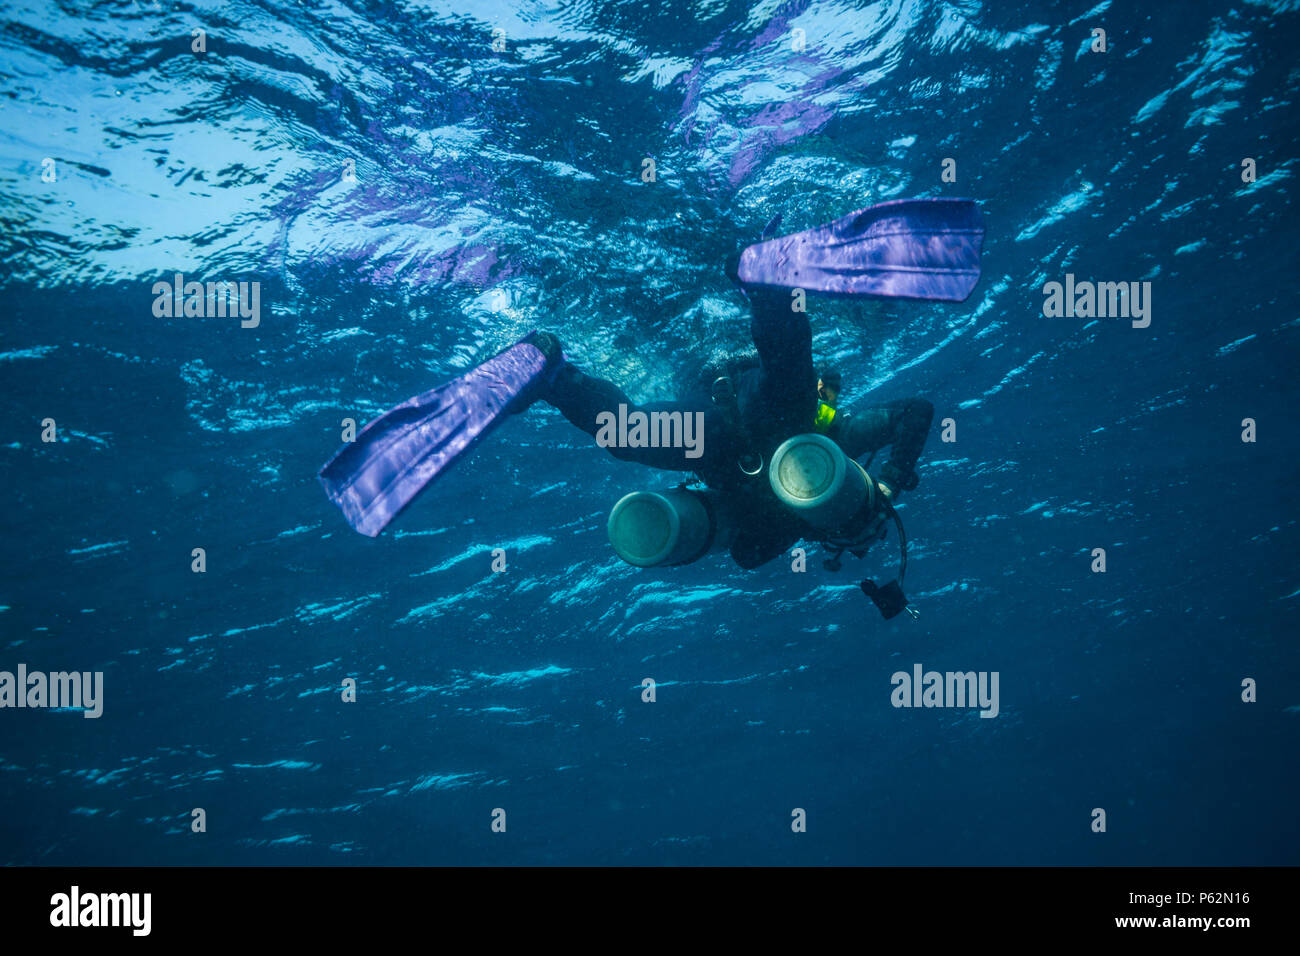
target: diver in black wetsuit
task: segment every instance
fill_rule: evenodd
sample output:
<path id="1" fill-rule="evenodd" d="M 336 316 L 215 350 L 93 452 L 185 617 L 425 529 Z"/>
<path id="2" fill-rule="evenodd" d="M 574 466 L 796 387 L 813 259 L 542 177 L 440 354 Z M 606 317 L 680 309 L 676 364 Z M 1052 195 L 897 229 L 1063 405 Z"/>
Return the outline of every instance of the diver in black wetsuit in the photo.
<path id="1" fill-rule="evenodd" d="M 625 406 L 632 411 L 703 413 L 702 456 L 692 459 L 673 447 L 610 447 L 613 456 L 662 469 L 696 473 L 705 484 L 722 493 L 735 514 L 742 516 L 729 545 L 732 557 L 741 568 L 753 569 L 777 557 L 800 539 L 819 540 L 858 553 L 883 533 L 883 514 L 868 528 L 859 528 L 850 540 L 832 539 L 783 506 L 771 488 L 763 467 L 786 438 L 811 432 L 823 433 L 855 460 L 889 445 L 890 457 L 872 478 L 885 502 L 895 501 L 899 493 L 917 487 L 916 465 L 933 419 L 933 405 L 922 397 L 865 407 L 852 414 L 836 410 L 840 382 L 837 373 L 815 371 L 811 353 L 811 330 L 806 313 L 792 311 L 788 294 L 782 290 L 745 289 L 752 306 L 751 332 L 758 359 L 733 364 L 705 390 L 704 383 L 678 401 L 636 404 L 616 385 L 583 372 L 571 363 L 563 361 L 550 387 L 537 397 L 560 410 L 569 421 L 594 437 L 599 430 L 597 416 Z M 560 342 L 551 333 L 539 333 L 535 344 L 553 357 L 561 354 Z"/>
<path id="2" fill-rule="evenodd" d="M 557 336 L 537 330 L 446 384 L 418 394 L 369 422 L 319 472 L 326 493 L 356 531 L 374 537 L 503 418 L 543 399 L 619 458 L 700 477 L 671 489 L 631 491 L 614 503 L 606 524 L 610 544 L 622 560 L 642 569 L 685 565 L 724 547 L 747 570 L 770 561 L 801 538 L 828 545 L 827 570 L 838 570 L 844 551 L 861 557 L 894 520 L 901 559 L 896 579 L 882 585 L 866 579 L 859 586 L 887 620 L 905 611 L 915 616 L 902 589 L 908 564 L 906 532 L 893 499 L 917 485 L 916 465 L 934 413 L 929 402 L 918 398 L 869 407 L 854 415 L 836 412 L 839 382 L 828 369 L 819 376 L 812 362 L 809 319 L 794 307 L 808 294 L 963 303 L 978 283 L 984 227 L 978 207 L 971 199 L 895 199 L 856 211 L 827 224 L 776 238 L 779 214 L 762 230 L 761 239 L 728 258 L 725 272 L 750 298 L 755 359 L 733 362 L 678 401 L 633 405 L 622 390 L 567 363 Z M 891 458 L 872 474 L 867 471 L 875 451 L 890 445 Z M 804 554 L 798 553 L 790 570 L 805 571 Z M 856 458 L 872 454 L 865 468 Z"/>

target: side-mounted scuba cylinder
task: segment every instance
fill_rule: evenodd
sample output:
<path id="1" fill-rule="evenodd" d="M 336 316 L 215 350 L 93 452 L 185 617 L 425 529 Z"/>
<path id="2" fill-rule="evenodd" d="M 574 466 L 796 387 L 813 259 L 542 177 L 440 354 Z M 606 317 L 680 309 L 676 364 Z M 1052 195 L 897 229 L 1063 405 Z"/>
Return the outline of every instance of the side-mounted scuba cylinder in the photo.
<path id="1" fill-rule="evenodd" d="M 768 472 L 769 483 L 778 500 L 809 524 L 830 536 L 852 537 L 856 526 L 877 513 L 875 483 L 858 463 L 847 456 L 834 441 L 822 434 L 809 433 L 795 436 L 782 443 L 773 454 Z"/>
<path id="2" fill-rule="evenodd" d="M 886 495 L 878 493 L 876 483 L 861 465 L 847 456 L 834 441 L 822 434 L 809 433 L 795 436 L 785 441 L 773 454 L 769 471 L 769 481 L 777 498 L 811 525 L 824 533 L 834 552 L 826 565 L 829 570 L 840 570 L 839 556 L 845 549 L 861 557 L 870 544 L 884 537 L 885 520 L 891 517 L 900 535 L 900 570 L 896 579 L 882 586 L 865 579 L 859 587 L 876 605 L 887 620 L 906 610 L 916 616 L 902 590 L 907 561 L 907 542 L 901 519 Z"/>
<path id="3" fill-rule="evenodd" d="M 640 567 L 655 567 L 691 563 L 725 542 L 727 528 L 720 526 L 715 494 L 706 490 L 696 490 L 684 486 L 659 492 L 639 491 L 626 495 L 616 503 L 609 516 L 607 526 L 609 539 L 619 557 L 628 563 Z"/>

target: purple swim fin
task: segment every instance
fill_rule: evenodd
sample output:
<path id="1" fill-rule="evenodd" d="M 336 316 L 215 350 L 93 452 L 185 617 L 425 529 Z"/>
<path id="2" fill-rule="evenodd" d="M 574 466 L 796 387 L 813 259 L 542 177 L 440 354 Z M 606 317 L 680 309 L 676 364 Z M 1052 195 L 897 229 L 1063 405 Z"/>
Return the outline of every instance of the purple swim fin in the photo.
<path id="1" fill-rule="evenodd" d="M 779 287 L 837 296 L 871 296 L 963 302 L 971 293 L 980 276 L 980 254 L 984 233 L 982 214 L 973 200 L 937 198 L 890 201 L 862 209 L 822 226 L 749 246 L 740 254 L 738 278 L 745 285 Z"/>
<path id="2" fill-rule="evenodd" d="M 350 525 L 360 533 L 376 537 L 406 505 L 498 423 L 528 400 L 549 380 L 561 362 L 550 359 L 533 341 L 537 333 L 531 334 L 460 377 L 399 404 L 366 425 L 353 442 L 345 445 L 320 471 L 319 476 L 328 497 L 339 506 Z"/>

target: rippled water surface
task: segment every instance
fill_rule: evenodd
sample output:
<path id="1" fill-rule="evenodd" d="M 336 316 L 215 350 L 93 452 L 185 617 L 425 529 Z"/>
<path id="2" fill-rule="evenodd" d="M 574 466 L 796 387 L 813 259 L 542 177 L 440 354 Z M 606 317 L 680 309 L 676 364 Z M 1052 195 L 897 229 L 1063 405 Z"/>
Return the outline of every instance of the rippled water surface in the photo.
<path id="1" fill-rule="evenodd" d="M 670 2 L 666 3 L 35 2 L 0 11 L 0 462 L 9 499 L 0 565 L 0 668 L 103 670 L 104 715 L 0 709 L 0 863 L 241 863 L 1298 863 L 1294 807 L 1300 710 L 1296 239 L 1300 13 L 1295 3 Z M 888 301 L 817 303 L 813 349 L 844 372 L 847 404 L 925 395 L 938 407 L 918 487 L 902 508 L 913 547 L 907 580 L 920 620 L 881 621 L 855 581 L 892 573 L 893 545 L 837 575 L 780 561 L 746 574 L 718 555 L 685 568 L 644 572 L 619 563 L 604 534 L 607 510 L 623 493 L 675 480 L 611 458 L 547 407 L 514 418 L 374 541 L 349 531 L 314 479 L 349 416 L 362 422 L 540 327 L 557 331 L 574 361 L 618 381 L 638 400 L 670 397 L 705 358 L 747 343 L 747 310 L 721 268 L 778 211 L 792 232 L 878 201 L 911 196 L 972 196 L 987 220 L 982 281 L 964 305 Z M 889 675 L 913 666 L 1000 672 L 1001 714 L 892 708 Z M 1152 322 L 1043 317 L 1043 284 L 1065 277 L 1152 283 Z M 260 321 L 155 316 L 153 286 L 175 275 L 260 283 Z M 794 807 L 808 810 L 808 832 L 790 832 Z M 508 811 L 508 833 L 489 831 L 495 807 Z M 1095 807 L 1108 810 L 1108 832 L 1089 831 Z M 1095 547 L 1107 549 L 1107 573 L 1089 572 Z M 508 571 L 490 572 L 492 549 L 507 550 Z M 190 831 L 194 807 L 207 810 L 207 833 Z M 957 441 L 939 441 L 941 418 L 954 419 Z M 656 703 L 641 702 L 644 677 L 658 681 Z M 1241 701 L 1243 679 L 1257 680 L 1258 702 Z"/>

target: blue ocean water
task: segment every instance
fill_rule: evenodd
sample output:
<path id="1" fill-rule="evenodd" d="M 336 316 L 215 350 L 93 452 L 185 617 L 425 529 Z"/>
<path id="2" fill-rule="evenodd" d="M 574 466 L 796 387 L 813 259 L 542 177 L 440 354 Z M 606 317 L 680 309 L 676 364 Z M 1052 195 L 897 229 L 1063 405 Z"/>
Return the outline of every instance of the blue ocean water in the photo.
<path id="1" fill-rule="evenodd" d="M 1294 864 L 1300 861 L 1295 805 L 1300 714 L 1296 242 L 1298 3 L 681 2 L 14 2 L 0 12 L 0 303 L 0 461 L 9 502 L 0 561 L 0 669 L 103 671 L 103 714 L 0 709 L 0 863 L 17 864 Z M 784 559 L 746 573 L 718 554 L 681 569 L 637 570 L 617 560 L 604 533 L 608 508 L 627 491 L 672 486 L 677 478 L 614 459 L 545 405 L 511 419 L 374 541 L 351 532 L 315 480 L 343 429 L 461 372 L 536 327 L 555 330 L 571 358 L 643 400 L 672 397 L 702 360 L 748 343 L 748 312 L 721 265 L 780 211 L 786 230 L 806 228 L 875 202 L 913 196 L 971 196 L 986 215 L 983 278 L 967 303 L 817 302 L 813 351 L 844 371 L 847 406 L 921 395 L 938 409 L 915 490 L 902 506 L 912 547 L 906 584 L 919 618 L 882 621 L 855 583 L 893 574 L 894 542 L 832 575 L 814 550 L 802 575 Z M 891 674 L 913 668 L 999 673 L 1001 713 L 891 706 Z M 153 286 L 179 272 L 192 279 L 260 282 L 260 320 L 155 316 Z M 1044 284 L 1066 278 L 1151 283 L 1151 321 L 1043 316 Z"/>

